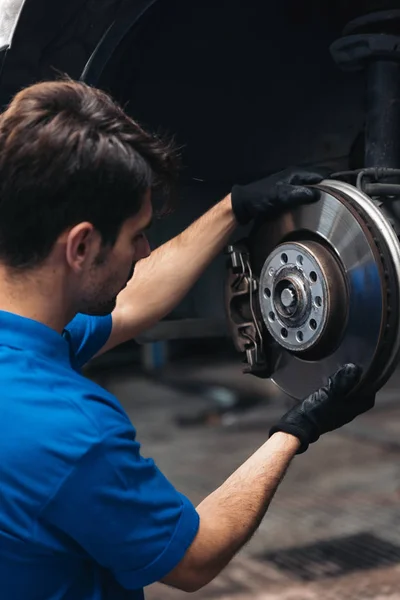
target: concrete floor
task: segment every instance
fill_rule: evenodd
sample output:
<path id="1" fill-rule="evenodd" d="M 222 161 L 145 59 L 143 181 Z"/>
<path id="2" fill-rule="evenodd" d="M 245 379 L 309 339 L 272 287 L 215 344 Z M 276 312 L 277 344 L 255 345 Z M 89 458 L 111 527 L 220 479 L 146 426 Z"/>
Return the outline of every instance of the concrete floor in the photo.
<path id="1" fill-rule="evenodd" d="M 206 588 L 191 596 L 195 599 L 218 598 L 222 600 L 400 600 L 400 402 L 396 401 L 400 382 L 400 373 L 396 373 L 379 395 L 376 408 L 339 432 L 327 435 L 294 462 L 257 534 L 222 574 Z M 239 362 L 225 364 L 201 365 L 187 364 L 168 368 L 161 378 L 136 375 L 128 368 L 97 373 L 95 379 L 118 396 L 126 408 L 137 430 L 144 456 L 152 456 L 169 479 L 196 504 L 212 491 L 266 439 L 269 427 L 286 408 L 283 400 L 267 382 L 242 374 Z M 209 401 L 191 385 L 194 380 L 216 386 L 228 386 L 251 399 L 262 398 L 262 402 L 240 417 L 232 415 L 223 422 L 215 421 L 214 425 L 182 428 L 176 424 L 176 414 L 192 414 L 210 405 Z M 187 594 L 156 584 L 147 588 L 147 600 L 179 600 Z"/>

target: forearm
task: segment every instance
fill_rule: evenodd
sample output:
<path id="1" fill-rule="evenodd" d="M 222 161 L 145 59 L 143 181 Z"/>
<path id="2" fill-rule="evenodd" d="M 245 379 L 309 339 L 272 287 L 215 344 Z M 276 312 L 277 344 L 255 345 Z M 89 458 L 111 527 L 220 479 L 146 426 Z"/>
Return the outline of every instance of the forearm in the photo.
<path id="1" fill-rule="evenodd" d="M 137 264 L 134 276 L 126 288 L 118 297 L 117 309 L 124 314 L 124 321 L 129 324 L 129 337 L 133 337 L 152 326 L 174 309 L 188 292 L 208 265 L 227 243 L 236 226 L 236 222 L 231 207 L 230 196 L 227 196 L 179 235 L 154 251 L 150 256 Z"/>
<path id="2" fill-rule="evenodd" d="M 206 498 L 197 508 L 200 518 L 200 527 L 197 536 L 180 564 L 165 580 L 166 583 L 191 591 L 201 587 L 213 579 L 230 561 L 252 536 L 258 527 L 288 467 L 299 447 L 299 441 L 295 437 L 282 433 L 278 433 L 273 436 L 240 467 L 215 491 Z"/>

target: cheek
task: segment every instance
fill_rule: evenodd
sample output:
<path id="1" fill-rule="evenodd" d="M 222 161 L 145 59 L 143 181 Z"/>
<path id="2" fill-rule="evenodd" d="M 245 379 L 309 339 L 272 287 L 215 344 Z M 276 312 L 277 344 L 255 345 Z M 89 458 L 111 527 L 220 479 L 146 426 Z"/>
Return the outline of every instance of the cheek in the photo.
<path id="1" fill-rule="evenodd" d="M 93 291 L 95 289 L 103 291 L 110 290 L 117 288 L 125 283 L 126 278 L 132 265 L 131 255 L 126 252 L 121 252 L 121 248 L 119 251 L 113 251 L 102 264 L 98 265 L 92 270 L 91 277 L 87 281 Z"/>

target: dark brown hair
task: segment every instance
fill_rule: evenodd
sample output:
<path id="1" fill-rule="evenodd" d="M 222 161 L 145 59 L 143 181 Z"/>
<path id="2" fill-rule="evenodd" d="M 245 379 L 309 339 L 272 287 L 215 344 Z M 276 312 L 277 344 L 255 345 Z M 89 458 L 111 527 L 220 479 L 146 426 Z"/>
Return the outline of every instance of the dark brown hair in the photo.
<path id="1" fill-rule="evenodd" d="M 39 264 L 47 257 L 60 234 L 81 221 L 90 221 L 101 234 L 104 244 L 114 244 L 123 222 L 140 210 L 145 191 L 149 188 L 161 188 L 168 194 L 172 194 L 177 178 L 178 158 L 173 146 L 146 132 L 134 121 L 105 93 L 80 82 L 62 80 L 35 84 L 18 93 L 0 116 L 0 260 L 13 268 L 30 268 Z"/>

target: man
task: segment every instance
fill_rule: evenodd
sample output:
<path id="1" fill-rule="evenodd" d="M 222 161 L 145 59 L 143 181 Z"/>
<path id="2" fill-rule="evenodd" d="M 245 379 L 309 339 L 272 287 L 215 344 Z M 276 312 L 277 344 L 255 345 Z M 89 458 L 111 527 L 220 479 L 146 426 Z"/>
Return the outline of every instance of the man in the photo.
<path id="1" fill-rule="evenodd" d="M 142 458 L 134 429 L 117 398 L 79 374 L 82 366 L 95 355 L 134 336 L 167 314 L 181 299 L 212 258 L 224 246 L 238 222 L 247 222 L 257 216 L 269 218 L 297 203 L 317 200 L 317 190 L 302 186 L 320 181 L 318 174 L 282 175 L 243 187 L 234 187 L 231 193 L 182 234 L 151 255 L 144 232 L 152 220 L 152 189 L 171 183 L 174 170 L 173 154 L 123 113 L 106 94 L 71 81 L 40 83 L 19 93 L 0 117 L 0 455 L 0 587 L 2 600 L 78 600 L 142 598 L 142 587 L 158 580 L 187 591 L 196 590 L 214 578 L 256 530 L 283 475 L 295 455 L 302 452 L 322 434 L 343 425 L 372 406 L 373 400 L 349 394 L 358 383 L 360 372 L 354 365 L 346 365 L 331 378 L 328 384 L 287 413 L 270 432 L 268 441 L 196 509 L 160 472 L 151 459 Z"/>

